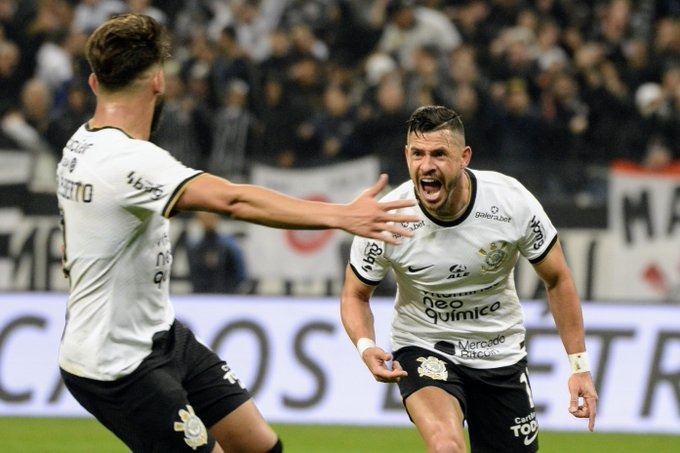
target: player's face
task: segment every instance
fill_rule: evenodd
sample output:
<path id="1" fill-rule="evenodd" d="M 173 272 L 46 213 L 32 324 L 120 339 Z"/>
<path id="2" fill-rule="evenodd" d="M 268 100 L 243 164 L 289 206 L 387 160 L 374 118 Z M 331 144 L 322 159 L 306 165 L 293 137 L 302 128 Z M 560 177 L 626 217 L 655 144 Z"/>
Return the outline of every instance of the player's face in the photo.
<path id="1" fill-rule="evenodd" d="M 416 193 L 423 207 L 432 215 L 443 220 L 450 218 L 456 214 L 459 209 L 460 201 L 465 195 L 464 190 L 464 170 L 470 160 L 471 152 L 470 148 L 464 145 L 462 137 L 455 136 L 448 130 L 440 130 L 421 134 L 410 133 L 405 150 L 406 158 L 410 176 L 415 186 Z"/>

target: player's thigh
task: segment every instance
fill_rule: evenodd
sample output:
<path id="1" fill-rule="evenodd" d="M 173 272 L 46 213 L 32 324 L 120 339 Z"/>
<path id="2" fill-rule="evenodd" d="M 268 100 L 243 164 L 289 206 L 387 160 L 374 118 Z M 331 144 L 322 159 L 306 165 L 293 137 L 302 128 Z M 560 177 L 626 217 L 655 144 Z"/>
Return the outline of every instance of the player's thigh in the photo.
<path id="1" fill-rule="evenodd" d="M 201 372 L 191 373 L 185 378 L 184 386 L 188 392 L 190 401 L 207 425 L 211 434 L 226 452 L 267 452 L 276 444 L 277 436 L 264 419 L 238 377 L 225 361 L 215 359 L 203 360 L 203 363 L 212 363 L 206 368 L 200 366 Z M 192 349 L 195 355 L 204 355 L 208 358 L 214 354 L 210 351 L 202 352 L 198 346 Z"/>
<path id="2" fill-rule="evenodd" d="M 429 450 L 436 451 L 464 451 L 464 432 L 463 425 L 466 395 L 458 369 L 446 358 L 436 353 L 416 347 L 406 347 L 394 352 L 394 358 L 408 374 L 400 380 L 399 387 L 407 412 L 427 444 Z"/>
<path id="3" fill-rule="evenodd" d="M 411 394 L 404 402 L 409 415 L 424 440 L 429 450 L 440 451 L 437 446 L 446 445 L 453 449 L 448 451 L 465 451 L 465 439 L 463 425 L 464 416 L 458 399 L 451 395 L 441 388 L 433 386 L 428 386 L 420 389 Z"/>
<path id="4" fill-rule="evenodd" d="M 251 398 L 210 427 L 209 431 L 226 453 L 244 452 L 261 453 L 269 452 L 279 439 L 277 435 L 265 420 Z"/>
<path id="5" fill-rule="evenodd" d="M 188 400 L 186 392 L 172 370 L 164 366 L 132 375 L 113 382 L 94 381 L 77 377 L 61 372 L 70 391 L 81 404 L 118 437 L 134 452 L 212 452 L 215 440 L 210 436 L 202 419 L 198 416 Z"/>
<path id="6" fill-rule="evenodd" d="M 525 363 L 523 361 L 513 366 L 490 370 L 481 370 L 471 371 L 471 375 L 475 374 L 473 383 L 468 383 L 467 395 L 468 399 L 467 417 L 472 453 L 505 452 L 530 453 L 538 450 L 538 426 L 534 404 Z"/>

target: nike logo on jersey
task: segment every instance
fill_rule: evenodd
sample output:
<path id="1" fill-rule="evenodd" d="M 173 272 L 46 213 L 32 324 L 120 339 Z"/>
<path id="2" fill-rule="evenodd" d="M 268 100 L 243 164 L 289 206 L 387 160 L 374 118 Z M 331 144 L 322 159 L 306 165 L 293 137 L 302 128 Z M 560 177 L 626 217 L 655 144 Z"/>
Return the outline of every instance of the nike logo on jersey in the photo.
<path id="1" fill-rule="evenodd" d="M 412 273 L 416 273 L 430 268 L 434 266 L 432 265 L 425 265 L 427 266 L 420 267 L 408 266 L 407 270 Z"/>
<path id="2" fill-rule="evenodd" d="M 534 442 L 538 434 L 538 432 L 536 431 L 530 436 L 526 436 L 524 439 L 524 444 L 528 446 L 529 445 Z"/>

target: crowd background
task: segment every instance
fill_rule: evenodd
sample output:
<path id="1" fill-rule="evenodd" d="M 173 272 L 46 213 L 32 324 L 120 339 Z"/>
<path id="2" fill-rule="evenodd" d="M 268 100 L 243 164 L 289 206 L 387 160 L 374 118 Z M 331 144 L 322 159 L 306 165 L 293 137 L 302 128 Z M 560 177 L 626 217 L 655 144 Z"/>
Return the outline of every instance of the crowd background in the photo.
<path id="1" fill-rule="evenodd" d="M 163 121 L 151 140 L 167 149 L 185 164 L 246 183 L 252 163 L 258 163 L 284 168 L 305 168 L 346 161 L 368 155 L 376 156 L 394 185 L 407 178 L 403 155 L 405 122 L 414 108 L 423 104 L 444 104 L 461 112 L 473 153 L 472 168 L 496 169 L 518 177 L 548 206 L 553 201 L 579 207 L 602 207 L 606 204 L 608 166 L 617 159 L 632 161 L 650 170 L 661 170 L 680 158 L 680 0 L 163 0 L 0 0 L 0 149 L 29 152 L 35 165 L 29 198 L 19 198 L 18 205 L 30 205 L 31 195 L 46 195 L 53 210 L 54 168 L 69 137 L 92 114 L 94 99 L 87 84 L 89 68 L 82 52 L 89 33 L 111 15 L 127 12 L 148 13 L 169 27 L 173 43 L 173 57 L 166 65 L 167 88 Z"/>
<path id="2" fill-rule="evenodd" d="M 185 163 L 239 181 L 248 181 L 248 168 L 254 161 L 285 168 L 309 167 L 377 154 L 394 184 L 407 177 L 402 155 L 404 121 L 415 107 L 429 102 L 450 106 L 462 113 L 475 167 L 499 169 L 517 176 L 542 197 L 573 197 L 578 203 L 598 202 L 606 191 L 601 172 L 615 159 L 628 159 L 655 170 L 680 157 L 680 0 L 566 0 L 162 0 L 0 0 L 0 147 L 52 154 L 57 160 L 70 134 L 91 115 L 93 98 L 87 85 L 89 70 L 82 51 L 87 35 L 110 15 L 131 11 L 149 14 L 167 25 L 173 36 L 174 54 L 167 66 L 167 98 L 163 124 L 152 140 L 172 152 Z"/>

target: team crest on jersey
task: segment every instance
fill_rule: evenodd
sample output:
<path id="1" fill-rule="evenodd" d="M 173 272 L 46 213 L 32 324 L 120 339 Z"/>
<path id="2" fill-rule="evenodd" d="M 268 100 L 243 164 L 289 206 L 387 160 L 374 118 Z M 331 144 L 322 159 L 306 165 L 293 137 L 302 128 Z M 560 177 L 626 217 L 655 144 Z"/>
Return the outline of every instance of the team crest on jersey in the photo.
<path id="1" fill-rule="evenodd" d="M 425 376 L 429 377 L 434 380 L 447 380 L 448 376 L 448 371 L 447 371 L 445 362 L 433 356 L 429 356 L 426 358 L 420 357 L 416 360 L 421 363 L 417 370 L 420 377 Z"/>
<path id="2" fill-rule="evenodd" d="M 185 437 L 184 438 L 185 443 L 194 450 L 203 445 L 206 445 L 208 441 L 207 432 L 205 426 L 199 417 L 195 413 L 193 409 L 190 405 L 186 405 L 186 409 L 180 409 L 178 412 L 179 416 L 182 421 L 174 423 L 174 430 L 178 432 L 184 432 Z"/>
<path id="3" fill-rule="evenodd" d="M 507 246 L 507 242 L 503 241 L 496 241 L 490 243 L 488 250 L 481 248 L 478 253 L 484 257 L 485 264 L 481 268 L 483 272 L 493 272 L 499 269 L 506 259 L 507 257 L 507 253 L 505 249 Z"/>

